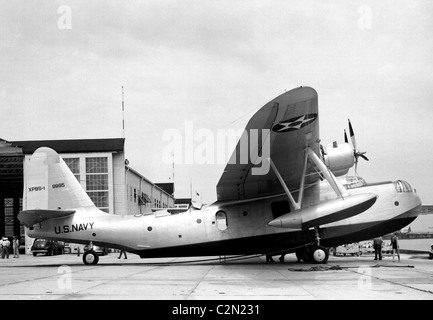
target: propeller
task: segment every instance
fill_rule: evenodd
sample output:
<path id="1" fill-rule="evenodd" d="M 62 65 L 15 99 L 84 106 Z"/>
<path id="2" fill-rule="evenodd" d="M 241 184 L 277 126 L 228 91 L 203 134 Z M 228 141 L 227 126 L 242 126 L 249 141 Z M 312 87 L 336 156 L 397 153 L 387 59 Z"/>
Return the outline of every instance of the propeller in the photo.
<path id="1" fill-rule="evenodd" d="M 366 152 L 359 151 L 357 147 L 354 131 L 350 121 L 350 119 L 348 120 L 349 126 L 349 131 L 352 144 L 354 152 L 355 162 L 355 173 L 357 176 L 357 166 L 359 158 L 360 157 L 367 161 L 369 161 L 369 159 L 365 156 Z M 348 143 L 348 140 L 346 130 L 344 130 L 345 140 L 346 143 Z"/>

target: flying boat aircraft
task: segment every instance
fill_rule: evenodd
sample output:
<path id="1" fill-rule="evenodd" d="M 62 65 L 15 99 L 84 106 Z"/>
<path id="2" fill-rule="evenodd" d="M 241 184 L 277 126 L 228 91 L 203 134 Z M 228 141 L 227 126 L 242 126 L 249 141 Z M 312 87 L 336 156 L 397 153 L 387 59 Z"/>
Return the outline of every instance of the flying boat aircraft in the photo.
<path id="1" fill-rule="evenodd" d="M 212 256 L 295 253 L 300 260 L 317 263 L 326 263 L 329 256 L 329 248 L 367 239 L 397 231 L 411 223 L 420 214 L 421 200 L 409 183 L 402 180 L 368 183 L 358 175 L 348 176 L 349 169 L 358 165 L 359 158 L 368 159 L 357 147 L 352 125 L 349 120 L 349 126 L 352 146 L 345 135 L 345 143 L 320 144 L 318 97 L 313 87 L 299 87 L 282 94 L 259 109 L 249 121 L 216 187 L 217 201 L 210 205 L 194 206 L 184 210 L 165 209 L 146 215 L 119 215 L 106 213 L 96 207 L 63 160 L 54 150 L 44 147 L 37 149 L 31 157 L 25 175 L 23 210 L 17 217 L 27 228 L 27 236 L 114 248 L 137 254 L 142 258 Z M 99 259 L 96 253 L 89 249 L 83 256 L 84 264 L 97 264 Z"/>

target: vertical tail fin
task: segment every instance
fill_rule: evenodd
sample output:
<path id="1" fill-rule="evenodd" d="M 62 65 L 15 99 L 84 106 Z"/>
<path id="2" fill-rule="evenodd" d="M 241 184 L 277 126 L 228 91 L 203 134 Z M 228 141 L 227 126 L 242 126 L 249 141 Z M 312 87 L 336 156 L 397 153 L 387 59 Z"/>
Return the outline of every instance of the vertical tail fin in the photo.
<path id="1" fill-rule="evenodd" d="M 28 162 L 25 170 L 24 193 L 24 202 L 27 210 L 36 209 L 46 209 L 50 210 L 65 209 L 71 209 L 83 207 L 94 207 L 94 204 L 68 167 L 61 157 L 53 150 L 49 148 L 43 147 L 36 150 Z"/>

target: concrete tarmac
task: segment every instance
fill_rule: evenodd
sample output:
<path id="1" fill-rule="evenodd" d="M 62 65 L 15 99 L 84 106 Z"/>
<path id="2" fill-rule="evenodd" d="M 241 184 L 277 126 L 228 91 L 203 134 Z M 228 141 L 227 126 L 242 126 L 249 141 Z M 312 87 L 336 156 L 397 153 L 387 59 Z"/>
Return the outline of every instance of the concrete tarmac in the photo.
<path id="1" fill-rule="evenodd" d="M 401 254 L 401 262 L 393 262 L 391 256 L 386 255 L 382 261 L 374 261 L 373 255 L 352 256 L 330 256 L 328 263 L 323 265 L 298 263 L 294 254 L 287 255 L 283 264 L 278 261 L 278 256 L 274 256 L 275 263 L 266 263 L 264 255 L 232 260 L 221 260 L 217 257 L 146 259 L 140 259 L 137 255 L 128 254 L 128 259 L 118 259 L 118 254 L 111 253 L 101 257 L 98 265 L 88 266 L 84 265 L 81 257 L 71 254 L 48 257 L 42 256 L 22 255 L 18 258 L 0 259 L 0 300 L 60 299 L 73 300 L 141 299 L 150 300 L 337 300 L 391 300 L 400 299 L 433 300 L 433 260 L 428 260 L 426 254 Z"/>

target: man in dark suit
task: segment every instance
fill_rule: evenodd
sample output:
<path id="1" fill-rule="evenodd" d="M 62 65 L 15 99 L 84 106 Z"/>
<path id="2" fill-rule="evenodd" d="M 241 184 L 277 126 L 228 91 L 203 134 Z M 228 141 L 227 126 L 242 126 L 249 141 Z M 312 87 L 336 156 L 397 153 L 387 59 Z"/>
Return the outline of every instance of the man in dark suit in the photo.
<path id="1" fill-rule="evenodd" d="M 379 256 L 379 260 L 382 260 L 382 251 L 383 241 L 382 237 L 378 237 L 374 239 L 373 244 L 375 255 L 375 259 L 373 260 L 377 260 Z"/>

